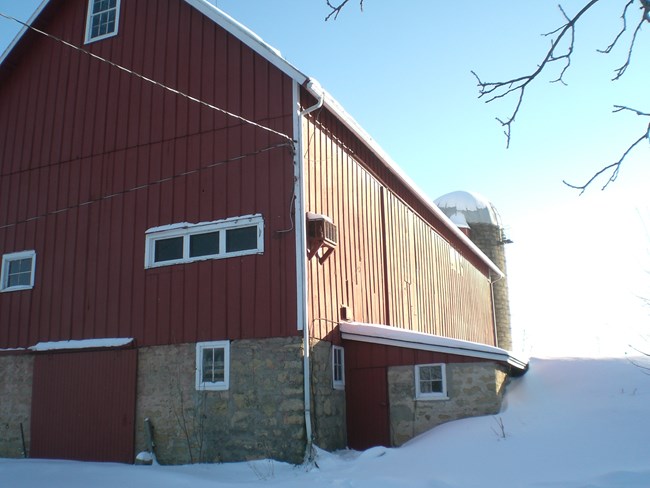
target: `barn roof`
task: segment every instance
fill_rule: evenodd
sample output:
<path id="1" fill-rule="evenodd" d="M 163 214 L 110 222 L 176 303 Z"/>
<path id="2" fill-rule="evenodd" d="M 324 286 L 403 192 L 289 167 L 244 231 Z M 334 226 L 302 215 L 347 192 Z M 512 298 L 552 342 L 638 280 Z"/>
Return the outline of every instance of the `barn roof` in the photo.
<path id="1" fill-rule="evenodd" d="M 267 43 L 259 36 L 239 22 L 206 0 L 182 0 L 197 10 L 238 39 L 302 86 L 312 85 L 311 91 L 317 90 L 323 98 L 324 106 L 333 114 L 351 131 L 368 146 L 375 155 L 401 182 L 405 184 L 422 203 L 442 222 L 444 226 L 471 250 L 476 255 L 499 277 L 505 276 L 502 272 L 438 207 L 393 160 L 381 147 L 341 105 L 313 79 L 302 72 L 286 60 L 279 51 Z M 23 27 L 2 55 L 0 61 L 0 67 L 28 29 L 28 27 Z M 53 0 L 44 0 L 26 23 L 31 26 L 41 13 Z"/>
<path id="2" fill-rule="evenodd" d="M 519 358 L 504 349 L 474 342 L 440 336 L 407 330 L 385 325 L 356 322 L 340 322 L 339 327 L 342 335 L 342 339 L 421 350 L 492 360 L 507 364 L 521 372 L 525 372 L 528 366 L 528 360 Z"/>

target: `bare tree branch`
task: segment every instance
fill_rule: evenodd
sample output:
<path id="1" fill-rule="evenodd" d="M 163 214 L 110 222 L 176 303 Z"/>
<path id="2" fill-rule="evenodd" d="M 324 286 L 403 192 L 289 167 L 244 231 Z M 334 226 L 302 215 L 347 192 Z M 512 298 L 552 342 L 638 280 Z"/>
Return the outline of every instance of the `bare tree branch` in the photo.
<path id="1" fill-rule="evenodd" d="M 616 74 L 612 80 L 613 81 L 620 79 L 623 75 L 629 66 L 631 61 L 632 53 L 636 42 L 637 36 L 639 32 L 644 21 L 649 21 L 646 14 L 644 9 L 644 13 L 638 23 L 634 31 L 628 50 L 628 54 L 626 60 L 623 65 L 616 70 L 615 71 Z"/>
<path id="2" fill-rule="evenodd" d="M 617 35 L 614 40 L 606 49 L 602 50 L 596 50 L 598 52 L 606 54 L 610 53 L 615 46 L 622 35 L 626 32 L 627 28 L 627 21 L 626 17 L 629 7 L 633 4 L 634 0 L 629 0 L 625 7 L 621 16 L 622 21 L 623 25 L 621 29 Z"/>
<path id="3" fill-rule="evenodd" d="M 564 82 L 562 78 L 570 65 L 570 57 L 573 51 L 575 36 L 575 23 L 600 0 L 590 0 L 580 11 L 571 18 L 567 16 L 563 8 L 558 6 L 566 21 L 562 26 L 544 35 L 552 38 L 549 50 L 533 72 L 527 75 L 503 81 L 489 82 L 483 81 L 473 70 L 472 73 L 477 80 L 479 91 L 479 98 L 486 98 L 486 103 L 503 98 L 512 93 L 518 92 L 518 99 L 514 109 L 508 117 L 504 119 L 496 118 L 504 128 L 508 148 L 510 143 L 512 125 L 521 107 L 526 87 L 542 73 L 546 66 L 554 62 L 564 60 L 565 64 L 555 82 Z M 567 34 L 571 36 L 569 45 L 565 52 L 561 54 L 557 53 L 561 42 Z"/>
<path id="4" fill-rule="evenodd" d="M 326 4 L 332 11 L 326 16 L 325 21 L 328 21 L 332 16 L 335 21 L 343 8 L 350 0 L 343 0 L 337 5 L 333 5 L 330 0 L 326 0 Z M 363 6 L 364 0 L 359 0 L 360 6 L 361 11 L 363 11 Z"/>
<path id="5" fill-rule="evenodd" d="M 543 35 L 551 39 L 551 46 L 535 70 L 527 75 L 502 81 L 490 82 L 483 81 L 473 70 L 472 74 L 476 77 L 479 94 L 478 98 L 485 98 L 485 102 L 488 103 L 517 94 L 514 108 L 508 118 L 496 118 L 503 128 L 506 139 L 506 147 L 510 146 L 512 126 L 522 105 L 526 89 L 550 64 L 557 62 L 564 63 L 557 78 L 550 82 L 554 83 L 559 82 L 566 85 L 563 78 L 570 67 L 575 43 L 575 26 L 582 16 L 601 0 L 590 0 L 573 17 L 569 17 L 561 5 L 558 6 L 566 22 L 556 29 Z M 603 189 L 617 178 L 621 165 L 632 150 L 645 139 L 650 139 L 650 123 L 644 133 L 626 149 L 619 160 L 602 168 L 597 172 L 583 185 L 576 185 L 563 181 L 567 186 L 580 190 L 581 194 L 596 180 L 603 174 L 610 174 Z M 644 22 L 650 22 L 650 0 L 639 0 L 641 14 L 630 40 L 625 61 L 614 73 L 613 81 L 620 79 L 625 73 L 631 62 L 638 35 Z M 619 42 L 628 28 L 628 15 L 632 6 L 636 0 L 628 0 L 621 14 L 622 26 L 615 38 L 607 48 L 597 51 L 605 54 L 610 53 Z M 614 106 L 614 112 L 631 111 L 641 116 L 650 116 L 650 114 L 623 106 Z"/>

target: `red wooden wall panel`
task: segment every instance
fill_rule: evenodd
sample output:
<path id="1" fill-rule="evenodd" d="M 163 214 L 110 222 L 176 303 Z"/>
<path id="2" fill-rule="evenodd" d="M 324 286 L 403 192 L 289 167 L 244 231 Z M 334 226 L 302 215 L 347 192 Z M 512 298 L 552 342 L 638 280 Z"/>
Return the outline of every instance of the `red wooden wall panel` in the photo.
<path id="1" fill-rule="evenodd" d="M 280 231 L 292 228 L 291 205 L 294 189 L 292 152 L 286 146 L 259 153 L 283 139 L 170 93 L 30 31 L 0 69 L 0 254 L 32 248 L 37 252 L 36 282 L 33 291 L 0 293 L 0 347 L 25 347 L 40 341 L 122 336 L 134 336 L 140 345 L 229 338 L 296 335 L 295 233 Z M 45 30 L 144 75 L 293 136 L 292 80 L 183 1 L 131 0 L 122 4 L 118 36 L 83 46 L 87 0 L 52 0 L 37 23 Z M 207 221 L 260 212 L 265 222 L 265 254 L 144 270 L 145 230 L 170 223 Z"/>
<path id="2" fill-rule="evenodd" d="M 386 174 L 375 157 L 323 109 L 313 113 L 303 125 L 303 138 L 306 144 L 307 211 L 328 215 L 338 228 L 338 244 L 333 254 L 322 264 L 314 257 L 308 264 L 309 308 L 310 325 L 313 337 L 339 340 L 332 333 L 339 318 L 339 307 L 349 305 L 354 321 L 384 324 L 412 330 L 490 344 L 495 344 L 491 300 L 491 289 L 485 265 L 469 252 L 465 244 L 460 245 L 432 212 L 425 209 L 391 174 Z"/>

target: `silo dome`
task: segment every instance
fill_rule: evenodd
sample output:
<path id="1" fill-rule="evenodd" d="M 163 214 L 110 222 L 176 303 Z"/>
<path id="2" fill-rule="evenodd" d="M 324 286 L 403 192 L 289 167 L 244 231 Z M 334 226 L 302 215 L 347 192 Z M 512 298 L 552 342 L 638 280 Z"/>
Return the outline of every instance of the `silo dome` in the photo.
<path id="1" fill-rule="evenodd" d="M 449 217 L 455 216 L 458 220 L 458 214 L 464 216 L 466 223 L 471 227 L 472 224 L 491 224 L 501 228 L 501 220 L 498 212 L 494 206 L 486 198 L 476 192 L 456 191 L 443 195 L 433 202 Z"/>

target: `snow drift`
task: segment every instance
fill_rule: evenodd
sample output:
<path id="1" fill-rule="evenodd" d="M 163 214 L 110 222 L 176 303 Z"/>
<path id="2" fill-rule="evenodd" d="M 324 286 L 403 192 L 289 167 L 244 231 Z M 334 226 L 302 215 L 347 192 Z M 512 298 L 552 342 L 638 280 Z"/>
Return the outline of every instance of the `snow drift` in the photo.
<path id="1" fill-rule="evenodd" d="M 467 419 L 442 425 L 396 449 L 378 447 L 362 452 L 346 451 L 335 453 L 319 451 L 314 466 L 293 466 L 269 460 L 233 464 L 180 466 L 137 466 L 46 460 L 0 460 L 0 485 L 9 488 L 63 487 L 70 488 L 156 487 L 165 488 L 191 486 L 195 488 L 220 487 L 273 486 L 288 488 L 308 486 L 316 488 L 333 486 L 362 488 L 393 487 L 466 488 L 478 487 L 637 488 L 650 487 L 650 377 L 640 368 L 622 359 L 533 359 L 527 375 L 512 381 L 508 387 L 503 411 L 495 416 Z"/>

